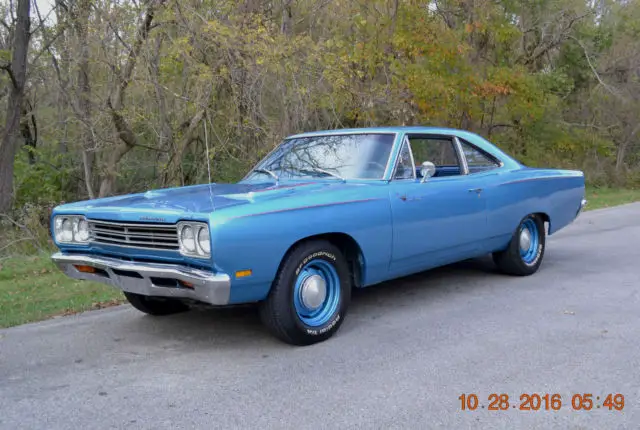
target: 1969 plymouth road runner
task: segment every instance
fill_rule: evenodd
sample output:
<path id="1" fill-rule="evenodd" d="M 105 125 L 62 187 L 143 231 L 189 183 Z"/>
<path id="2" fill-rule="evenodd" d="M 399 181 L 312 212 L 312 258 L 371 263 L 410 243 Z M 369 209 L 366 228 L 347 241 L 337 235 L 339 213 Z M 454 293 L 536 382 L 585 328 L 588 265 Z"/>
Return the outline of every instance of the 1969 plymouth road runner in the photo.
<path id="1" fill-rule="evenodd" d="M 345 319 L 352 290 L 491 252 L 498 269 L 510 275 L 531 275 L 539 269 L 545 250 L 545 237 L 572 223 L 586 204 L 583 172 L 526 167 L 477 134 L 453 129 L 422 127 L 390 127 L 312 132 L 288 137 L 237 183 L 195 185 L 66 204 L 54 208 L 51 220 L 52 235 L 59 250 L 51 259 L 70 277 L 107 283 L 122 290 L 133 307 L 150 315 L 165 315 L 185 311 L 197 304 L 219 306 L 258 302 L 262 320 L 274 335 L 289 344 L 306 345 L 325 340 L 336 332 Z"/>

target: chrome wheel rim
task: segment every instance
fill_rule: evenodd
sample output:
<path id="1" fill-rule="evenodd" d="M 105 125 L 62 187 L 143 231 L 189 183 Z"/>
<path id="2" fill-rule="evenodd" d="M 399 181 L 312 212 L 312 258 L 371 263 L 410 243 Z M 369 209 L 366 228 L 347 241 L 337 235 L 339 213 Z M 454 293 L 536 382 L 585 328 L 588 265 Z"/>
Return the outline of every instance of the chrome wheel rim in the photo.
<path id="1" fill-rule="evenodd" d="M 527 264 L 532 264 L 537 260 L 539 244 L 540 244 L 538 227 L 536 223 L 533 219 L 529 218 L 522 225 L 519 235 L 520 254 L 523 261 Z"/>
<path id="2" fill-rule="evenodd" d="M 295 312 L 300 320 L 308 326 L 315 327 L 319 327 L 327 323 L 334 315 L 339 307 L 340 297 L 340 280 L 335 268 L 330 262 L 320 259 L 315 259 L 304 265 L 300 271 L 295 281 L 293 299 Z"/>

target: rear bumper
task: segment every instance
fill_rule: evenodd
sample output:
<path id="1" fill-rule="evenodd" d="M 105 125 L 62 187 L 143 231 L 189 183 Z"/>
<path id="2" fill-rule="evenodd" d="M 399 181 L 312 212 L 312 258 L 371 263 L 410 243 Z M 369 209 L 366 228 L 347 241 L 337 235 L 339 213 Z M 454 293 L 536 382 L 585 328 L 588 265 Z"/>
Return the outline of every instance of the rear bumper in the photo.
<path id="1" fill-rule="evenodd" d="M 578 215 L 583 211 L 587 204 L 587 200 L 586 199 L 582 199 L 580 205 L 580 206 L 576 214 L 576 219 Z"/>
<path id="2" fill-rule="evenodd" d="M 85 255 L 73 255 L 57 253 L 52 256 L 53 262 L 67 275 L 72 278 L 100 282 L 113 286 L 124 291 L 149 296 L 157 296 L 188 299 L 196 300 L 213 305 L 225 305 L 229 303 L 230 289 L 230 277 L 225 274 L 217 274 L 180 265 L 130 262 L 111 258 Z M 86 268 L 82 272 L 75 266 L 87 266 L 96 270 L 92 273 L 88 273 Z"/>

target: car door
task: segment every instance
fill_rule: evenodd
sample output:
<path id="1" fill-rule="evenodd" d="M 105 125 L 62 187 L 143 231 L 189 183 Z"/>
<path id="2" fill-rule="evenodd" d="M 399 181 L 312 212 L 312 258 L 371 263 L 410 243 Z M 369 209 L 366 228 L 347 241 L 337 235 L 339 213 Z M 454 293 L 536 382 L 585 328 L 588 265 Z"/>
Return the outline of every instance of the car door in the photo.
<path id="1" fill-rule="evenodd" d="M 474 256 L 480 249 L 487 222 L 485 211 L 486 203 L 482 191 L 482 178 L 470 176 L 458 141 L 454 136 L 418 135 L 407 134 L 403 143 L 390 184 L 390 198 L 393 227 L 393 241 L 390 271 L 395 274 L 410 273 Z M 432 161 L 436 167 L 435 175 L 423 181 L 417 171 L 424 161 Z"/>

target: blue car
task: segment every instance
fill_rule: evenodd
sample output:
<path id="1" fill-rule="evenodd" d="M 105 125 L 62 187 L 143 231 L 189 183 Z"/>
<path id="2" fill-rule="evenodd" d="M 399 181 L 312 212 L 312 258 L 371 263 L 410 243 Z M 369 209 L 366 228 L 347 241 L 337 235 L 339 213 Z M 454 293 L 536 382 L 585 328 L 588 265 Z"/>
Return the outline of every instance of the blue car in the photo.
<path id="1" fill-rule="evenodd" d="M 461 130 L 425 127 L 391 127 L 333 130 L 305 133 L 287 137 L 237 184 L 202 184 L 78 202 L 55 207 L 51 220 L 52 235 L 59 250 L 51 259 L 71 278 L 107 283 L 122 290 L 133 307 L 150 315 L 166 315 L 184 311 L 195 305 L 225 306 L 257 302 L 263 323 L 282 341 L 297 345 L 308 345 L 330 338 L 345 320 L 353 288 L 361 288 L 439 266 L 491 253 L 498 268 L 504 273 L 521 276 L 536 273 L 544 256 L 546 235 L 555 233 L 572 222 L 586 205 L 584 176 L 581 171 L 526 167 L 477 134 Z"/>

